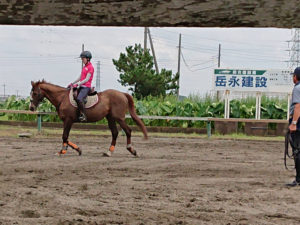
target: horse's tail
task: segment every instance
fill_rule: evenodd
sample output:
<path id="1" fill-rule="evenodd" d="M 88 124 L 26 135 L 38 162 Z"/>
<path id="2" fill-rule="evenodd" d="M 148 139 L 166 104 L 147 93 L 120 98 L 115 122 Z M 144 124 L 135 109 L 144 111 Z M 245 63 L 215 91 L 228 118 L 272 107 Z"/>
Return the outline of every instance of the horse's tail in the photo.
<path id="1" fill-rule="evenodd" d="M 128 104 L 129 112 L 132 118 L 141 129 L 144 135 L 145 140 L 146 139 L 148 138 L 147 131 L 147 130 L 144 124 L 141 119 L 137 116 L 134 105 L 134 102 L 132 96 L 126 93 L 124 93 L 128 100 Z"/>

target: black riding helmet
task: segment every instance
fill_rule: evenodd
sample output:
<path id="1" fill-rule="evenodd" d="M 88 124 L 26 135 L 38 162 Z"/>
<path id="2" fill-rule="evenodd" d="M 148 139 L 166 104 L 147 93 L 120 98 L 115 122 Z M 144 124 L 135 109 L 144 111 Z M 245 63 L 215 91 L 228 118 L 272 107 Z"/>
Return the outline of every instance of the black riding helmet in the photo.
<path id="1" fill-rule="evenodd" d="M 80 54 L 80 58 L 86 58 L 90 60 L 91 60 L 92 56 L 91 52 L 89 51 L 84 51 Z"/>

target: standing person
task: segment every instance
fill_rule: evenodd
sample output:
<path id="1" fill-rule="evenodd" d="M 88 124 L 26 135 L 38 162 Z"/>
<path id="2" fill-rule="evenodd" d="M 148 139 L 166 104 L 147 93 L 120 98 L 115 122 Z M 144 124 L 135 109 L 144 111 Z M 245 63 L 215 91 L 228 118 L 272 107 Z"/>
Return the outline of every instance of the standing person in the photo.
<path id="1" fill-rule="evenodd" d="M 286 185 L 291 187 L 300 185 L 300 124 L 299 120 L 300 114 L 300 67 L 298 67 L 294 70 L 293 77 L 294 87 L 292 93 L 292 100 L 290 110 L 290 112 L 289 129 L 291 133 L 291 137 L 295 148 L 293 148 L 293 153 L 296 171 L 296 175 L 295 180 L 291 183 L 290 183 Z"/>
<path id="2" fill-rule="evenodd" d="M 84 100 L 87 96 L 91 89 L 91 86 L 94 72 L 94 68 L 91 62 L 90 61 L 92 57 L 92 55 L 90 51 L 83 51 L 80 55 L 80 57 L 84 65 L 84 67 L 83 67 L 80 75 L 79 78 L 69 85 L 68 87 L 77 87 L 78 89 L 77 102 L 79 113 L 79 121 L 83 122 L 87 121 L 84 104 Z"/>

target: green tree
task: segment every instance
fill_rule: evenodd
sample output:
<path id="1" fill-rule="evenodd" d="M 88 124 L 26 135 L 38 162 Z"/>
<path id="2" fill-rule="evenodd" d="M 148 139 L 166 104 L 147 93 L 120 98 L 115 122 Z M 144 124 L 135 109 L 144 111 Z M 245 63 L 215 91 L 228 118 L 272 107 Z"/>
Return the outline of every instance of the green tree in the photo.
<path id="1" fill-rule="evenodd" d="M 120 72 L 120 78 L 118 81 L 124 86 L 129 86 L 134 96 L 138 99 L 151 95 L 152 96 L 164 96 L 168 94 L 175 94 L 178 89 L 177 82 L 179 78 L 178 74 L 173 75 L 171 70 L 162 69 L 158 75 L 154 69 L 154 63 L 153 58 L 150 54 L 148 48 L 144 53 L 144 50 L 139 43 L 134 46 L 130 46 L 126 47 L 126 53 L 120 53 L 120 56 L 118 60 L 113 59 L 113 63 L 116 67 L 117 71 Z"/>

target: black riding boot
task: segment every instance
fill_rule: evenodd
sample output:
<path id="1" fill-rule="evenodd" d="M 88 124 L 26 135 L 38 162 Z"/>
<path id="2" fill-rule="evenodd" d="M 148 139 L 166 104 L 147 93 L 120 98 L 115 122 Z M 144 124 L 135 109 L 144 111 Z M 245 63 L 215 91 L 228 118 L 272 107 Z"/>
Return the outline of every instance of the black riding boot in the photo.
<path id="1" fill-rule="evenodd" d="M 80 122 L 86 122 L 87 120 L 86 114 L 85 111 L 84 103 L 80 101 L 77 101 L 79 112 L 79 116 L 78 118 Z"/>

